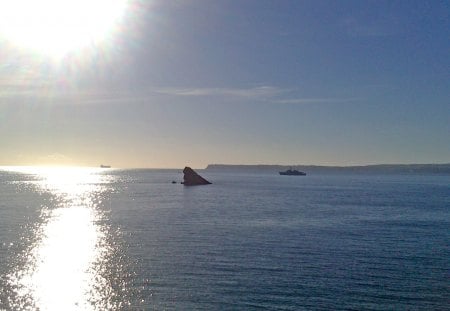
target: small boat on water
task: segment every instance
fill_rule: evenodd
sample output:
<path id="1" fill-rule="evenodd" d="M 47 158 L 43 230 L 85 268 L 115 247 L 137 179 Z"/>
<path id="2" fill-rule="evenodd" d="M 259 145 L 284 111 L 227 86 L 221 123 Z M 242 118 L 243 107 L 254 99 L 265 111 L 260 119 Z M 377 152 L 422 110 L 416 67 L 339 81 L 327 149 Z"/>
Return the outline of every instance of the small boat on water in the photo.
<path id="1" fill-rule="evenodd" d="M 109 165 L 105 165 L 101 164 L 100 167 L 101 168 L 111 168 L 111 166 Z"/>
<path id="2" fill-rule="evenodd" d="M 280 175 L 297 176 L 305 176 L 306 174 L 306 173 L 296 170 L 292 170 L 292 168 L 288 169 L 287 171 L 279 172 Z"/>

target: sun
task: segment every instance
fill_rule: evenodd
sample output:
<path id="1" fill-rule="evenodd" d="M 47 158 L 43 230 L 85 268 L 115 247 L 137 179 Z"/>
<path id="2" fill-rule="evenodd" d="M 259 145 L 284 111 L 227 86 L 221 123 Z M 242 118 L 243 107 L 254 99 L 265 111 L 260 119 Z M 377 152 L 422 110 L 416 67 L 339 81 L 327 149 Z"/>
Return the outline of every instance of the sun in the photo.
<path id="1" fill-rule="evenodd" d="M 127 6 L 127 0 L 0 0 L 0 40 L 5 39 L 12 45 L 52 56 L 60 56 L 91 45 L 96 45 L 111 37 L 118 28 Z"/>

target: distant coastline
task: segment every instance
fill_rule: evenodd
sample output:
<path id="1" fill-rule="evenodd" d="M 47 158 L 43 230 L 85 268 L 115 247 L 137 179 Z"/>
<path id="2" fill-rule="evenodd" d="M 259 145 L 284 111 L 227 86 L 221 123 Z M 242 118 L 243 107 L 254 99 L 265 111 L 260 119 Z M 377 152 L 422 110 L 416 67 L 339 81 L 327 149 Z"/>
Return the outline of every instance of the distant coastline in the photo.
<path id="1" fill-rule="evenodd" d="M 309 173 L 338 173 L 383 174 L 435 174 L 450 175 L 450 163 L 445 164 L 382 164 L 358 166 L 329 166 L 307 165 L 243 165 L 221 164 L 209 164 L 206 168 L 207 171 L 245 172 L 276 173 L 290 168 L 295 169 Z"/>

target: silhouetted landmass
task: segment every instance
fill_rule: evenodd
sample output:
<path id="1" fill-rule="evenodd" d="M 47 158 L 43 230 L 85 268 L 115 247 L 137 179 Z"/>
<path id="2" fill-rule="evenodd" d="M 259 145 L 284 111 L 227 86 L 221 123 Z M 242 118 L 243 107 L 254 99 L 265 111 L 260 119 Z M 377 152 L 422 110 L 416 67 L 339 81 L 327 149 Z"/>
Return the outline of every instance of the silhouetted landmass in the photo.
<path id="1" fill-rule="evenodd" d="M 299 170 L 308 173 L 306 174 L 317 173 L 339 173 L 372 174 L 435 174 L 450 175 L 450 163 L 446 164 L 387 164 L 358 166 L 327 166 L 305 165 L 293 165 L 289 166 L 283 165 L 239 165 L 217 164 L 209 164 L 206 169 L 209 171 L 244 172 L 277 173 L 290 168 Z"/>

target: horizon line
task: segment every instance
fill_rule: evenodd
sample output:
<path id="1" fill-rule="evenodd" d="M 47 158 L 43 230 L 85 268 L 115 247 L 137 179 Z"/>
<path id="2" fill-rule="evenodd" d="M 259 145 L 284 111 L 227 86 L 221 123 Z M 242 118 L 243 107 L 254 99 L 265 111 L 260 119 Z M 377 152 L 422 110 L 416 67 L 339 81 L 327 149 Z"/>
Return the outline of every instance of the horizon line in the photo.
<path id="1" fill-rule="evenodd" d="M 254 164 L 242 164 L 210 163 L 203 167 L 193 167 L 195 169 L 206 169 L 210 166 L 275 166 L 294 167 L 298 166 L 319 167 L 349 168 L 354 167 L 388 166 L 400 166 L 441 165 L 450 165 L 450 162 L 418 163 L 417 162 L 411 163 L 400 163 L 383 163 L 361 164 L 338 165 L 326 164 L 260 164 L 262 163 Z M 183 166 L 175 167 L 153 167 L 149 166 L 133 167 L 112 166 L 108 168 L 101 168 L 98 164 L 98 166 L 89 165 L 55 164 L 35 164 L 33 165 L 27 164 L 23 165 L 0 165 L 0 169 L 4 168 L 25 167 L 57 168 L 96 168 L 106 170 L 116 170 L 123 169 L 121 170 L 132 169 L 163 169 L 170 170 L 181 169 L 184 167 L 188 166 L 192 167 L 188 164 Z"/>

